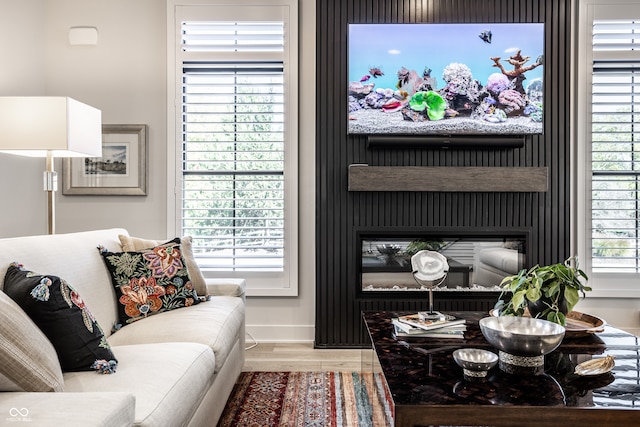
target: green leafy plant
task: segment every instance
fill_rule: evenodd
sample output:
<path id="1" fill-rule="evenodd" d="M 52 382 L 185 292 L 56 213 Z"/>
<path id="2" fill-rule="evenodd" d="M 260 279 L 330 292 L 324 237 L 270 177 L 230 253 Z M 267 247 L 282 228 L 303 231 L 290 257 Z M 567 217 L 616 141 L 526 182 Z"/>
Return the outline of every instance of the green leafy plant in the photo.
<path id="1" fill-rule="evenodd" d="M 571 257 L 563 262 L 546 266 L 537 265 L 529 269 L 523 269 L 518 274 L 506 277 L 502 280 L 500 285 L 503 289 L 499 299 L 494 308 L 501 315 L 507 315 L 520 316 L 524 315 L 525 309 L 529 308 L 532 316 L 548 320 L 561 325 L 566 325 L 566 314 L 572 310 L 579 300 L 581 294 L 586 297 L 585 291 L 591 291 L 590 287 L 586 286 L 583 281 L 588 281 L 587 275 L 579 269 L 576 257 Z M 503 298 L 511 292 L 511 299 L 507 301 Z"/>
<path id="2" fill-rule="evenodd" d="M 425 250 L 438 251 L 447 244 L 442 241 L 426 240 L 418 239 L 410 242 L 407 246 L 404 253 L 408 256 L 412 256 L 421 250 Z"/>

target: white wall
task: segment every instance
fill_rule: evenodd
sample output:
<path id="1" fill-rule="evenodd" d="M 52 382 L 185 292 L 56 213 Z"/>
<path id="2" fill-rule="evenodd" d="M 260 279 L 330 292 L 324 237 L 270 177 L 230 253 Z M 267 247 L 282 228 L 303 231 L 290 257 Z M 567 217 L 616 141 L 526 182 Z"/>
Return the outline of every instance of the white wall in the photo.
<path id="1" fill-rule="evenodd" d="M 57 212 L 56 231 L 61 233 L 99 228 L 124 227 L 133 235 L 161 239 L 167 236 L 167 193 L 165 172 L 167 163 L 166 100 L 166 4 L 159 0 L 0 0 L 0 56 L 4 59 L 0 71 L 0 95 L 60 95 L 69 96 L 101 109 L 104 124 L 147 124 L 149 140 L 148 159 L 149 183 L 147 197 L 64 196 L 58 191 L 56 199 Z M 315 214 L 314 190 L 315 164 L 315 113 L 313 101 L 300 106 L 300 191 L 301 254 L 299 296 L 294 298 L 269 298 L 249 297 L 247 303 L 247 330 L 260 341 L 312 341 L 314 336 L 315 272 L 314 268 Z M 32 159 L 0 154 L 0 194 L 3 204 L 0 220 L 0 237 L 46 234 L 46 201 L 42 186 L 43 159 Z M 300 0 L 301 56 L 300 83 L 301 99 L 313 99 L 315 68 L 315 1 Z M 68 31 L 71 26 L 96 26 L 99 34 L 97 46 L 69 46 Z M 62 180 L 61 160 L 55 164 Z"/>
<path id="2" fill-rule="evenodd" d="M 586 298 L 581 300 L 574 310 L 598 316 L 606 320 L 609 324 L 628 331 L 636 335 L 640 335 L 640 300 L 632 298 L 625 299 L 603 298 L 589 298 L 588 293 Z"/>
<path id="3" fill-rule="evenodd" d="M 95 0 L 45 0 L 45 79 L 47 95 L 63 95 L 70 96 L 102 110 L 104 124 L 148 124 L 148 163 L 149 181 L 147 197 L 62 196 L 59 191 L 57 199 L 57 233 L 79 230 L 123 226 L 135 235 L 166 237 L 166 180 L 164 171 L 166 167 L 166 14 L 164 2 L 155 0 L 115 0 L 106 2 Z M 71 46 L 68 42 L 68 29 L 73 26 L 94 26 L 98 28 L 98 46 Z"/>
<path id="4" fill-rule="evenodd" d="M 40 95 L 45 91 L 44 74 L 44 46 L 42 42 L 44 38 L 44 11 L 42 0 L 0 0 L 0 55 L 2 62 L 0 69 L 0 95 Z M 3 205 L 0 209 L 0 233 L 1 237 L 46 233 L 46 196 L 43 190 L 42 175 L 45 168 L 44 159 L 36 159 L 0 154 L 0 195 Z"/>

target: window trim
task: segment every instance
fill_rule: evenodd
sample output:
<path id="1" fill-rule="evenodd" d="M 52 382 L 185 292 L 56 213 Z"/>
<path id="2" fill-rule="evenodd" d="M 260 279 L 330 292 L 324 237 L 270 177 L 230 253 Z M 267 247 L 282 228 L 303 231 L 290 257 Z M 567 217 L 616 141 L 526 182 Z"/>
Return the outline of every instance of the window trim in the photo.
<path id="1" fill-rule="evenodd" d="M 575 84 L 575 94 L 572 98 L 572 123 L 575 123 L 571 148 L 575 155 L 571 155 L 571 167 L 574 184 L 571 200 L 572 212 L 572 226 L 571 251 L 577 254 L 581 267 L 589 277 L 589 284 L 594 290 L 588 293 L 590 298 L 640 298 L 640 288 L 637 284 L 640 280 L 640 273 L 594 273 L 592 269 L 591 256 L 591 148 L 591 105 L 592 73 L 594 56 L 592 46 L 592 24 L 594 19 L 623 19 L 636 13 L 640 18 L 640 7 L 635 0 L 617 0 L 616 4 L 603 0 L 574 0 L 574 6 L 578 11 L 577 28 L 575 32 L 577 41 L 572 52 L 572 77 Z"/>
<path id="2" fill-rule="evenodd" d="M 203 269 L 204 277 L 215 277 L 244 278 L 247 284 L 247 296 L 298 296 L 299 217 L 298 196 L 298 67 L 298 0 L 205 0 L 167 0 L 167 200 L 167 232 L 171 235 L 179 235 L 181 228 L 179 211 L 181 204 L 181 145 L 180 118 L 182 65 L 180 61 L 180 38 L 179 23 L 181 14 L 189 8 L 197 15 L 198 19 L 206 20 L 208 14 L 212 20 L 221 20 L 221 13 L 238 15 L 238 10 L 243 9 L 241 19 L 247 19 L 252 13 L 258 19 L 263 19 L 260 9 L 268 8 L 270 12 L 284 14 L 286 40 L 284 56 L 285 74 L 285 140 L 285 230 L 284 268 L 282 272 L 214 272 Z"/>

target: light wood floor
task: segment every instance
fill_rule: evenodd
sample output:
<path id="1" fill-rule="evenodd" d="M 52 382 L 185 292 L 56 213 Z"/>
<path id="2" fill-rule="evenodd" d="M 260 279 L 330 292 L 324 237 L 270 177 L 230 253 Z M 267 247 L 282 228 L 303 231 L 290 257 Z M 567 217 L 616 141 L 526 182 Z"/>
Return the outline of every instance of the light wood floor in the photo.
<path id="1" fill-rule="evenodd" d="M 344 371 L 350 372 L 361 371 L 370 371 L 372 359 L 372 350 L 346 349 L 314 349 L 312 343 L 259 343 L 254 347 L 245 351 L 245 362 L 243 371 Z M 247 348 L 255 343 L 247 336 Z M 630 330 L 631 333 L 638 334 L 640 330 Z"/>
<path id="2" fill-rule="evenodd" d="M 279 343 L 258 343 L 255 347 L 245 351 L 245 362 L 243 371 L 345 371 L 353 372 L 361 370 L 363 353 L 368 350 L 348 349 L 314 349 L 312 343 L 291 344 Z M 247 348 L 252 344 L 248 339 Z M 364 355 L 365 361 L 368 356 Z"/>

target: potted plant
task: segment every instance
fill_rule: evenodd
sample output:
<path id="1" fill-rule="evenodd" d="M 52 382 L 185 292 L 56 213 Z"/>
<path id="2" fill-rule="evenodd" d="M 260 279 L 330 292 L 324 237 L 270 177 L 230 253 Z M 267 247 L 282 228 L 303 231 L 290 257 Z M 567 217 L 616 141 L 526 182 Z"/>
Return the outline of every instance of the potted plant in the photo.
<path id="1" fill-rule="evenodd" d="M 527 308 L 533 317 L 540 318 L 562 325 L 566 325 L 566 314 L 570 312 L 579 300 L 580 294 L 586 296 L 585 292 L 592 289 L 584 284 L 588 279 L 587 275 L 579 269 L 576 257 L 572 257 L 560 263 L 544 266 L 537 265 L 529 269 L 523 269 L 518 274 L 506 277 L 502 280 L 500 286 L 504 288 L 494 309 L 501 315 L 523 316 Z M 507 301 L 503 298 L 508 293 L 512 293 L 511 299 Z"/>

